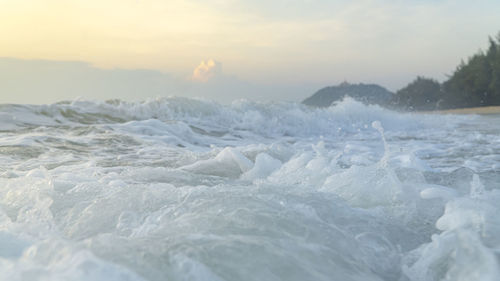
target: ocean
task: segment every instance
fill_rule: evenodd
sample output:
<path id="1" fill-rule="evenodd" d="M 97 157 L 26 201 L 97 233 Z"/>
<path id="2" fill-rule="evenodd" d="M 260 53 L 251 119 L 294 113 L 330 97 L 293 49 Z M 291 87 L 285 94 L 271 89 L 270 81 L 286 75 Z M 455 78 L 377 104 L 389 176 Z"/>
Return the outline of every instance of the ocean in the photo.
<path id="1" fill-rule="evenodd" d="M 365 105 L 349 99 L 323 110 L 287 102 L 263 103 L 240 100 L 226 106 L 207 100 L 171 97 L 133 103 L 116 100 L 100 102 L 78 100 L 47 105 L 0 105 L 0 280 L 228 280 L 312 280 L 367 281 L 500 280 L 500 115 L 451 115 L 402 113 Z"/>

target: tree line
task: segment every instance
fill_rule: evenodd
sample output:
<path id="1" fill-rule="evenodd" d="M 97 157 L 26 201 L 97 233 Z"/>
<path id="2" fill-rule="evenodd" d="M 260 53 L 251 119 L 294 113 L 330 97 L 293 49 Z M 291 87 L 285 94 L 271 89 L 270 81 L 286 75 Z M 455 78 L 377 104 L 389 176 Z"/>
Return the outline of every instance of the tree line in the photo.
<path id="1" fill-rule="evenodd" d="M 489 48 L 485 51 L 480 51 L 468 59 L 466 63 L 462 61 L 453 73 L 448 79 L 442 83 L 430 78 L 418 77 L 408 85 L 396 92 L 390 103 L 392 107 L 400 108 L 410 110 L 430 110 L 488 106 L 496 106 L 500 105 L 500 32 L 496 38 L 489 38 Z"/>

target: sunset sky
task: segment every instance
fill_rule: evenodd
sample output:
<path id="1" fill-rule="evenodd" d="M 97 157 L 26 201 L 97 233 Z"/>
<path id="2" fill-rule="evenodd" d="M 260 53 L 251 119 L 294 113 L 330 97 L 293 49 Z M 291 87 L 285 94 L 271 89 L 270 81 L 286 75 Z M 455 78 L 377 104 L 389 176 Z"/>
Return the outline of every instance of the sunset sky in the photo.
<path id="1" fill-rule="evenodd" d="M 495 36 L 500 30 L 500 1 L 403 0 L 399 1 L 377 0 L 345 1 L 307 0 L 246 1 L 240 0 L 100 0 L 0 0 L 0 57 L 18 59 L 24 67 L 29 67 L 26 60 L 82 63 L 92 71 L 103 72 L 121 69 L 128 70 L 141 69 L 163 74 L 176 85 L 165 86 L 165 94 L 174 87 L 173 94 L 183 95 L 184 85 L 204 83 L 221 76 L 221 83 L 229 79 L 231 87 L 250 85 L 256 89 L 280 89 L 273 99 L 299 99 L 313 93 L 294 92 L 287 96 L 286 91 L 293 89 L 312 90 L 316 87 L 335 84 L 343 81 L 377 83 L 391 90 L 398 90 L 420 74 L 442 80 L 453 71 L 459 62 L 487 45 L 488 36 Z M 0 102 L 25 102 L 8 95 L 14 90 L 13 85 L 7 89 L 0 87 Z M 9 59 L 10 67 L 0 65 L 0 71 L 9 71 L 16 62 Z M 29 79 L 27 71 L 8 79 Z M 46 103 L 65 96 L 51 97 L 48 93 Z M 217 94 L 207 94 L 208 98 L 218 99 Z M 231 100 L 227 93 L 223 100 Z M 43 97 L 34 102 L 45 102 Z M 197 73 L 208 77 L 196 77 Z M 203 95 L 202 88 L 197 93 Z"/>

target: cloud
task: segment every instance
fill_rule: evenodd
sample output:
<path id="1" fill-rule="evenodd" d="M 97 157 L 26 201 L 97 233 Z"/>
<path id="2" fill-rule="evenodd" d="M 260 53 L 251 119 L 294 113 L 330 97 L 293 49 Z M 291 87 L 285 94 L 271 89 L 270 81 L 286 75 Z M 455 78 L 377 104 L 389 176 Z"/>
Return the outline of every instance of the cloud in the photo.
<path id="1" fill-rule="evenodd" d="M 0 57 L 0 103 L 50 103 L 65 100 L 72 100 L 78 97 L 101 100 L 108 99 L 140 100 L 151 97 L 171 95 L 180 91 L 182 84 L 174 77 L 156 70 L 140 69 L 103 69 L 94 67 L 84 62 L 41 60 L 28 60 Z"/>
<path id="2" fill-rule="evenodd" d="M 186 79 L 186 75 L 178 76 L 149 69 L 104 69 L 96 67 L 84 62 L 70 61 L 38 60 L 28 60 L 0 57 L 0 103 L 42 104 L 74 99 L 79 97 L 88 100 L 120 99 L 130 101 L 135 101 L 162 96 L 201 97 L 223 103 L 228 103 L 241 98 L 261 101 L 278 100 L 299 101 L 310 95 L 324 85 L 292 83 L 282 84 L 277 83 L 269 84 L 261 84 L 239 79 L 238 77 L 221 73 L 221 64 L 213 60 L 204 61 L 197 68 L 196 72 L 198 80 Z"/>
<path id="3" fill-rule="evenodd" d="M 203 61 L 195 68 L 191 77 L 191 80 L 198 82 L 206 82 L 218 75 L 222 74 L 222 64 L 212 59 L 208 59 L 207 61 Z"/>

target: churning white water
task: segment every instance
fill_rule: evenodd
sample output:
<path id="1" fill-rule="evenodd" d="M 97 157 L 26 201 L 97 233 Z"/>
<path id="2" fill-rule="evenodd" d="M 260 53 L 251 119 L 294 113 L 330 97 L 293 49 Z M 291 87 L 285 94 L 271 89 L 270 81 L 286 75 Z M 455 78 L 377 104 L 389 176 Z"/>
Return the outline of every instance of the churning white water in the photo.
<path id="1" fill-rule="evenodd" d="M 348 100 L 327 109 L 314 109 L 291 103 L 258 103 L 242 101 L 226 106 L 206 101 L 176 98 L 168 98 L 138 103 L 112 101 L 104 103 L 79 101 L 40 106 L 24 105 L 0 105 L 0 280 L 342 280 L 385 280 L 408 281 L 457 280 L 500 280 L 500 116 L 463 116 L 398 113 Z"/>

